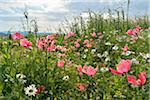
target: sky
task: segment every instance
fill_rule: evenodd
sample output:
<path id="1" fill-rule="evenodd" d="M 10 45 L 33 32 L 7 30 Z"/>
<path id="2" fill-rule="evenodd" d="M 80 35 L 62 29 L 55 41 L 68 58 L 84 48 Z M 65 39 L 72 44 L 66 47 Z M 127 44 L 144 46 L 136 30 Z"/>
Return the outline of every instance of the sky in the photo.
<path id="1" fill-rule="evenodd" d="M 125 9 L 126 11 L 127 0 L 0 0 L 0 31 L 9 31 L 7 30 L 16 31 L 22 31 L 23 29 L 23 25 L 21 24 L 25 22 L 25 20 L 23 12 L 27 9 L 29 16 L 30 20 L 32 19 L 36 19 L 39 29 L 39 31 L 45 32 L 48 31 L 53 31 L 58 28 L 58 27 L 61 23 L 65 21 L 66 18 L 72 20 L 70 19 L 74 17 L 72 16 L 80 16 L 85 17 L 88 15 L 86 14 L 89 9 L 95 12 L 100 12 L 107 13 L 108 8 L 112 9 Z M 149 4 L 150 6 L 150 1 L 148 0 L 129 0 L 131 1 L 130 8 L 130 16 L 139 15 L 150 14 L 150 9 Z"/>

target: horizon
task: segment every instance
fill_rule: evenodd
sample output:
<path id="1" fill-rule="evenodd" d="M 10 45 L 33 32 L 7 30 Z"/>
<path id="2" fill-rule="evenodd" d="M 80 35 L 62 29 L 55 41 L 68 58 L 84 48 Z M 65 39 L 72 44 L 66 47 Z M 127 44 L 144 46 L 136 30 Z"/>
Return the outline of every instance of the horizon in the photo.
<path id="1" fill-rule="evenodd" d="M 34 1 L 28 0 L 0 0 L 0 22 L 4 24 L 1 24 L 0 27 L 0 32 L 12 30 L 13 31 L 23 31 L 21 20 L 24 21 L 24 17 L 23 13 L 25 10 L 26 7 L 29 13 L 29 18 L 33 19 L 37 19 L 38 24 L 39 28 L 39 31 L 44 32 L 50 30 L 48 31 L 53 31 L 57 30 L 60 24 L 64 22 L 66 18 L 71 20 L 74 16 L 79 16 L 86 17 L 86 12 L 90 9 L 91 11 L 98 12 L 100 11 L 106 14 L 107 16 L 107 12 L 106 12 L 109 8 L 112 9 L 124 9 L 126 12 L 127 4 L 127 0 L 116 0 L 112 1 L 108 0 L 87 0 L 83 1 L 75 0 L 60 0 L 50 1 L 46 0 L 42 1 L 38 0 Z M 131 0 L 130 7 L 129 16 L 131 17 L 141 15 L 149 14 L 149 6 L 150 2 L 147 0 L 141 0 L 135 1 L 137 0 Z M 116 5 L 118 6 L 113 6 Z"/>

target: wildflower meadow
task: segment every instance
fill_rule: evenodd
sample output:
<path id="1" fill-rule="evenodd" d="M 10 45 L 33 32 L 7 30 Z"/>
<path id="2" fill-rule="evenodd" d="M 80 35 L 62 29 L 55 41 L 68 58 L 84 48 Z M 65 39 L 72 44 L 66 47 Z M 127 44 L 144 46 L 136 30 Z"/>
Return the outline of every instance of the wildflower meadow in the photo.
<path id="1" fill-rule="evenodd" d="M 48 34 L 49 35 L 43 34 L 39 35 L 32 33 L 27 34 L 29 35 L 24 35 L 19 32 L 15 32 L 8 36 L 4 36 L 0 37 L 0 100 L 149 100 L 149 84 L 150 60 L 149 45 L 150 31 L 149 24 L 146 17 L 142 17 L 135 19 L 129 19 L 128 22 L 122 17 L 105 19 L 101 16 L 97 14 L 93 16 L 90 15 L 89 20 L 85 23 L 79 22 L 80 18 L 72 24 L 67 23 L 70 27 L 66 30 L 64 30 L 68 28 L 61 28 L 60 33 Z"/>

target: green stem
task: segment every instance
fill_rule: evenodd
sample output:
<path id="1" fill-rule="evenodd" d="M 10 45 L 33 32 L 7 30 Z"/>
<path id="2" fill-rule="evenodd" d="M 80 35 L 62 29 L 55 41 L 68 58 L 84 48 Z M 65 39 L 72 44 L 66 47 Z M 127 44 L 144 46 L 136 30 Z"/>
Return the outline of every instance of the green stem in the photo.
<path id="1" fill-rule="evenodd" d="M 129 27 L 128 19 L 129 15 L 129 12 L 130 0 L 128 0 L 127 7 L 127 30 Z"/>

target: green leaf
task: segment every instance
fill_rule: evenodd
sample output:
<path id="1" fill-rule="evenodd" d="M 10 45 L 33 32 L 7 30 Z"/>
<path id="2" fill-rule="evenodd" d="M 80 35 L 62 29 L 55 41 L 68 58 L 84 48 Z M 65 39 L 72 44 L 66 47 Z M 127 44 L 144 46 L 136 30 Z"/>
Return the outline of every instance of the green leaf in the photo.
<path id="1" fill-rule="evenodd" d="M 2 95 L 3 85 L 2 81 L 1 83 L 0 81 L 0 97 Z"/>

